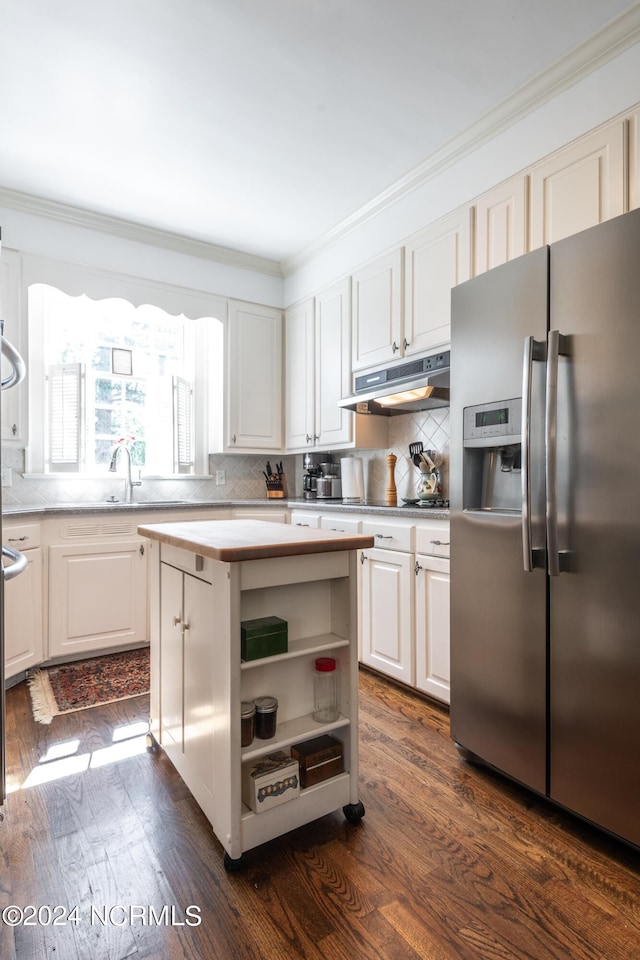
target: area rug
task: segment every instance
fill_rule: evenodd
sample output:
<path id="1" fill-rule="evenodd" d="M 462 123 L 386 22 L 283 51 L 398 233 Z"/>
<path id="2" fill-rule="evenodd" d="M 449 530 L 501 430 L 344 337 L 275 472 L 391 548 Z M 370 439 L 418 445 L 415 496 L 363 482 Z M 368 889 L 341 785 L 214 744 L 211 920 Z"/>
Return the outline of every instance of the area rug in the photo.
<path id="1" fill-rule="evenodd" d="M 50 725 L 54 716 L 60 715 L 142 695 L 149 692 L 149 652 L 148 647 L 134 650 L 111 654 L 63 665 L 29 671 L 26 677 L 31 696 L 33 714 L 35 721 Z"/>

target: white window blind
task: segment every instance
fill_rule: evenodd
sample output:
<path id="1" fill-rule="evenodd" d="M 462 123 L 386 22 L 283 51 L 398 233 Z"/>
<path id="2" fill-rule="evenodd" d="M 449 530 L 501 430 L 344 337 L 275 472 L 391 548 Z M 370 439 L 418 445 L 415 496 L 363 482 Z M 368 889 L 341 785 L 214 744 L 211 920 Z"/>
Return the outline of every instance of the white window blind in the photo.
<path id="1" fill-rule="evenodd" d="M 193 418 L 192 385 L 188 380 L 178 376 L 173 376 L 173 422 L 174 444 L 174 473 L 179 474 L 190 474 L 193 470 Z"/>
<path id="2" fill-rule="evenodd" d="M 49 395 L 49 469 L 58 472 L 78 472 L 82 457 L 82 414 L 84 407 L 83 389 L 85 372 L 81 363 L 68 363 L 49 366 L 47 378 Z"/>

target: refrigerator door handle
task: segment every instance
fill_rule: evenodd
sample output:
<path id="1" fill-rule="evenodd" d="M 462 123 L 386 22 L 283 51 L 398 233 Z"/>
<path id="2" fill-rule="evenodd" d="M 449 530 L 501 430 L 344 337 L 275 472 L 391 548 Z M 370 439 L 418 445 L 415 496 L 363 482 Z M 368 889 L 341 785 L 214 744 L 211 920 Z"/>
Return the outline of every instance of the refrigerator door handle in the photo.
<path id="1" fill-rule="evenodd" d="M 11 343 L 2 336 L 1 350 L 2 354 L 7 360 L 11 366 L 11 371 L 6 378 L 1 379 L 1 386 L 2 390 L 8 389 L 17 385 L 24 380 L 26 373 L 26 367 L 23 359 L 19 352 L 13 347 Z"/>
<path id="2" fill-rule="evenodd" d="M 544 342 L 536 341 L 533 336 L 527 336 L 524 341 L 523 366 L 522 409 L 521 444 L 521 479 L 522 501 L 521 521 L 522 525 L 523 565 L 525 572 L 531 572 L 534 568 L 534 553 L 532 543 L 531 516 L 531 453 L 530 449 L 531 429 L 532 369 L 534 361 L 544 361 L 546 354 L 546 346 Z"/>
<path id="3" fill-rule="evenodd" d="M 24 572 L 27 566 L 28 561 L 26 556 L 19 551 L 2 545 L 2 557 L 12 561 L 8 566 L 2 568 L 3 577 L 5 582 L 9 581 Z"/>
<path id="4" fill-rule="evenodd" d="M 558 363 L 560 355 L 567 355 L 567 338 L 556 329 L 548 333 L 545 415 L 545 463 L 547 550 L 549 576 L 560 576 L 560 560 L 558 526 L 557 461 L 557 424 L 558 402 Z"/>

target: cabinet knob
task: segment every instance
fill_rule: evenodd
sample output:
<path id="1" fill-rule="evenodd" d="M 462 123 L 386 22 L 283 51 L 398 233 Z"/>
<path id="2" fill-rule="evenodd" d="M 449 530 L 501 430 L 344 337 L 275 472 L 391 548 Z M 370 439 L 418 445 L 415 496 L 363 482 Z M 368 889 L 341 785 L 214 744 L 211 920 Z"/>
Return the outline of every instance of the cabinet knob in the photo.
<path id="1" fill-rule="evenodd" d="M 15 436 L 16 436 L 17 432 L 17 425 L 14 423 L 11 428 L 12 435 Z"/>
<path id="2" fill-rule="evenodd" d="M 451 542 L 446 542 L 438 540 L 432 540 L 429 542 L 433 545 L 441 546 L 449 546 Z"/>
<path id="3" fill-rule="evenodd" d="M 410 342 L 405 338 L 403 340 L 403 349 L 405 350 L 410 346 Z"/>
<path id="4" fill-rule="evenodd" d="M 361 553 L 360 557 L 360 561 L 363 566 L 364 562 L 368 559 L 367 556 L 363 553 Z"/>
<path id="5" fill-rule="evenodd" d="M 390 535 L 384 535 L 377 533 L 374 535 L 376 539 L 387 540 L 392 540 L 394 536 Z"/>
<path id="6" fill-rule="evenodd" d="M 421 568 L 421 565 L 416 560 L 414 567 L 414 572 L 416 576 L 417 576 Z"/>
<path id="7" fill-rule="evenodd" d="M 144 544 L 140 544 L 139 548 L 139 552 L 141 557 L 144 556 L 145 550 Z"/>
<path id="8" fill-rule="evenodd" d="M 399 349 L 398 346 L 394 340 L 392 344 L 392 351 L 394 355 L 398 350 Z"/>
<path id="9" fill-rule="evenodd" d="M 235 444 L 236 442 L 236 437 L 235 433 L 232 437 L 232 443 Z"/>
<path id="10" fill-rule="evenodd" d="M 307 443 L 311 443 L 313 438 L 308 434 L 306 434 L 306 441 Z"/>
<path id="11" fill-rule="evenodd" d="M 174 626 L 178 626 L 182 624 L 182 620 L 179 616 L 174 616 L 173 619 L 173 624 Z"/>

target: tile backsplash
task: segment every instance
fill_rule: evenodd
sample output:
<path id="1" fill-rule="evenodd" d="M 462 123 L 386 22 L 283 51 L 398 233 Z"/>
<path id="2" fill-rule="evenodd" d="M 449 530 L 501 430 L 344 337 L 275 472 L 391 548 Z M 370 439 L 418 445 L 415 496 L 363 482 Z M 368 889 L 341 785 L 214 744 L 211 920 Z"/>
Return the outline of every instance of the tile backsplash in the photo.
<path id="1" fill-rule="evenodd" d="M 431 449 L 440 452 L 444 458 L 441 473 L 443 496 L 449 498 L 449 407 L 414 414 L 404 414 L 389 418 L 388 449 L 384 451 L 356 451 L 353 455 L 362 456 L 365 482 L 365 497 L 370 500 L 384 500 L 388 482 L 388 469 L 385 457 L 391 452 L 398 458 L 395 467 L 395 481 L 399 502 L 402 497 L 415 497 L 419 473 L 409 456 L 409 443 L 421 441 L 425 449 Z"/>
<path id="2" fill-rule="evenodd" d="M 134 490 L 134 499 L 142 501 L 176 499 L 205 501 L 266 499 L 263 471 L 267 460 L 282 460 L 288 486 L 288 497 L 302 497 L 303 455 L 283 455 L 266 451 L 264 455 L 212 455 L 209 459 L 209 477 L 160 480 L 143 479 L 143 486 Z M 370 500 L 384 500 L 388 481 L 387 455 L 392 452 L 397 458 L 395 476 L 398 498 L 415 496 L 419 472 L 410 460 L 408 448 L 411 442 L 421 441 L 425 448 L 438 450 L 445 458 L 441 471 L 444 497 L 449 495 L 449 407 L 427 412 L 390 417 L 388 424 L 388 446 L 385 450 L 335 451 L 331 458 L 338 462 L 342 456 L 360 456 L 363 460 L 366 498 Z M 92 503 L 105 501 L 112 496 L 123 499 L 124 476 L 120 473 L 100 479 L 73 477 L 54 479 L 24 476 L 24 449 L 2 446 L 2 467 L 11 469 L 11 485 L 2 488 L 2 499 L 6 506 L 29 506 L 66 503 Z M 216 485 L 216 470 L 225 472 L 225 484 Z"/>

